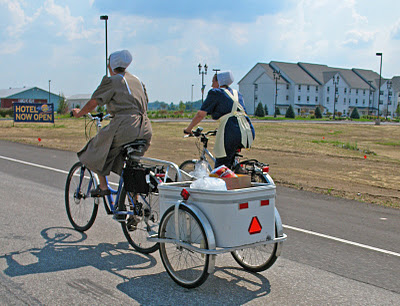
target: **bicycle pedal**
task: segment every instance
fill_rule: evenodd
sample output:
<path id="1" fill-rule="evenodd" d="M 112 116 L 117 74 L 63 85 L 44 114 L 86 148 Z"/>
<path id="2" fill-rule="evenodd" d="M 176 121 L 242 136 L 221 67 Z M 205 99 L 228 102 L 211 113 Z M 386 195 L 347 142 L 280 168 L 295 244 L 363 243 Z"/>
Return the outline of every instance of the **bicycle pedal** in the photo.
<path id="1" fill-rule="evenodd" d="M 126 221 L 125 216 L 124 214 L 114 214 L 113 219 L 117 221 L 118 222 L 122 223 Z"/>

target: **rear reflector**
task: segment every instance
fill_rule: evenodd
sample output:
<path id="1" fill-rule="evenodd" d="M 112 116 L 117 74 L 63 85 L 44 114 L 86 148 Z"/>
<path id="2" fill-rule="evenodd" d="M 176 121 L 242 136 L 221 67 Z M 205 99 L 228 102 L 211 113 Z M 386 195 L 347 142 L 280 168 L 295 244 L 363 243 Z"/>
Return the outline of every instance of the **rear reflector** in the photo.
<path id="1" fill-rule="evenodd" d="M 261 206 L 265 206 L 269 205 L 269 200 L 261 200 Z"/>
<path id="2" fill-rule="evenodd" d="M 256 216 L 252 218 L 248 231 L 251 235 L 253 234 L 260 233 L 262 228 L 262 227 L 257 217 Z"/>
<path id="3" fill-rule="evenodd" d="M 265 166 L 262 168 L 263 172 L 264 172 L 268 173 L 269 171 L 269 166 Z"/>
<path id="4" fill-rule="evenodd" d="M 248 203 L 246 202 L 247 203 L 243 203 L 239 204 L 239 210 L 248 208 Z"/>

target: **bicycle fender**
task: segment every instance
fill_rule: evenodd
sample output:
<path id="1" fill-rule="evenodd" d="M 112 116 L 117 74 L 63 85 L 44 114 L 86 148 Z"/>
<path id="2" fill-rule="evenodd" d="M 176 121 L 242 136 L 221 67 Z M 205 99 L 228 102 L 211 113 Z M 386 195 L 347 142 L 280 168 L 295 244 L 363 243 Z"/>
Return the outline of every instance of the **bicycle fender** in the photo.
<path id="1" fill-rule="evenodd" d="M 282 237 L 284 233 L 283 232 L 283 227 L 280 215 L 276 207 L 275 208 L 275 220 L 277 235 L 277 237 Z M 282 247 L 282 243 L 284 242 L 279 242 L 278 241 L 277 246 L 276 256 L 279 257 L 281 253 Z"/>
<path id="2" fill-rule="evenodd" d="M 208 243 L 208 249 L 213 250 L 217 249 L 216 248 L 216 243 L 215 236 L 210 223 L 207 218 L 201 211 L 200 209 L 193 205 L 189 205 L 182 201 L 178 201 L 175 205 L 175 224 L 176 228 L 178 226 L 177 222 L 178 218 L 178 210 L 180 205 L 186 206 L 188 209 L 192 211 L 201 222 L 204 228 Z M 212 274 L 214 272 L 215 266 L 216 255 L 210 255 L 210 259 L 208 269 L 208 273 Z M 176 229 L 175 233 L 179 233 L 179 230 Z"/>

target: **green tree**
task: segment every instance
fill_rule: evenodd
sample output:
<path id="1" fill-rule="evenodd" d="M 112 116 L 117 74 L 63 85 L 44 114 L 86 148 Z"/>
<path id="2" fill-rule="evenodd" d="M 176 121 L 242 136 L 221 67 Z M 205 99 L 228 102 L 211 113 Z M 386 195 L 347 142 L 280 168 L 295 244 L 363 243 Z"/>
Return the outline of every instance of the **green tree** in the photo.
<path id="1" fill-rule="evenodd" d="M 357 108 L 354 108 L 350 116 L 350 118 L 355 119 L 360 119 L 360 116 L 358 112 Z"/>
<path id="2" fill-rule="evenodd" d="M 269 115 L 268 110 L 268 108 L 266 104 L 264 106 L 264 112 L 266 116 Z"/>
<path id="3" fill-rule="evenodd" d="M 280 110 L 277 106 L 275 109 L 276 116 L 277 115 L 281 115 Z"/>
<path id="4" fill-rule="evenodd" d="M 315 110 L 315 117 L 318 118 L 322 118 L 322 114 L 320 109 L 318 105 Z"/>
<path id="5" fill-rule="evenodd" d="M 179 104 L 179 110 L 181 111 L 185 111 L 186 107 L 185 103 L 182 101 L 180 101 Z"/>
<path id="6" fill-rule="evenodd" d="M 294 110 L 292 106 L 293 105 L 289 105 L 289 106 L 286 112 L 285 117 L 286 118 L 295 118 L 295 115 Z"/>
<path id="7" fill-rule="evenodd" d="M 98 106 L 96 110 L 98 113 L 106 113 L 106 107 L 104 106 Z"/>
<path id="8" fill-rule="evenodd" d="M 259 102 L 256 109 L 255 114 L 256 117 L 264 117 L 265 115 L 264 109 L 263 106 L 261 102 Z"/>
<path id="9" fill-rule="evenodd" d="M 60 93 L 60 97 L 58 102 L 58 106 L 57 113 L 62 114 L 64 114 L 68 112 L 68 103 L 66 101 L 65 97 L 63 93 Z"/>
<path id="10" fill-rule="evenodd" d="M 397 114 L 397 118 L 398 117 L 400 116 L 400 102 L 397 106 L 395 113 Z"/>

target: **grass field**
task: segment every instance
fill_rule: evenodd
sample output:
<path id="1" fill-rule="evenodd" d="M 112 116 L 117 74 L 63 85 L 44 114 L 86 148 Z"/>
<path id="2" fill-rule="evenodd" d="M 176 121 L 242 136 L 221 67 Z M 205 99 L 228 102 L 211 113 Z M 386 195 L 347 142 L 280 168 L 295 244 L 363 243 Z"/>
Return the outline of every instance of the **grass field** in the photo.
<path id="1" fill-rule="evenodd" d="M 400 126 L 388 125 L 336 124 L 279 121 L 281 122 L 255 122 L 256 138 L 252 149 L 243 151 L 245 156 L 255 158 L 270 164 L 270 173 L 277 184 L 320 193 L 388 206 L 400 208 Z M 77 151 L 86 143 L 84 128 L 86 122 L 82 119 L 59 119 L 53 124 L 28 124 L 18 123 L 13 127 L 12 121 L 0 121 L 0 139 L 64 150 Z M 153 122 L 153 140 L 147 156 L 173 161 L 178 164 L 184 160 L 198 156 L 194 138 L 183 138 L 182 130 L 189 123 L 180 121 L 172 122 Z M 200 124 L 205 130 L 216 128 L 217 122 L 205 122 Z M 213 148 L 213 139 L 209 146 Z"/>

